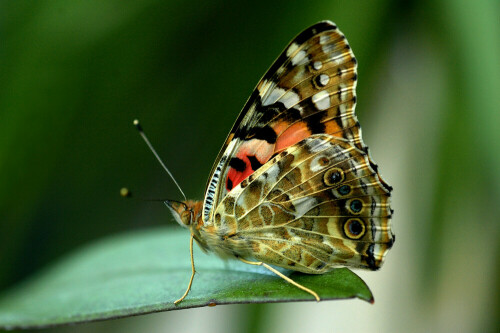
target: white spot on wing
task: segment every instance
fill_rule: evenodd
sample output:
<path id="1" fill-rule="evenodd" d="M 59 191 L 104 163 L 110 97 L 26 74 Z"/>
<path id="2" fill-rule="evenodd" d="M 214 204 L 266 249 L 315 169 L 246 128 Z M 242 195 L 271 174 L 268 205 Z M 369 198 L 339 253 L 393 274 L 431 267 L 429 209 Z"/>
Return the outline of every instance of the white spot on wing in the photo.
<path id="1" fill-rule="evenodd" d="M 329 77 L 327 74 L 321 74 L 319 77 L 319 82 L 322 86 L 326 86 L 328 83 L 330 78 Z"/>
<path id="2" fill-rule="evenodd" d="M 292 65 L 297 66 L 295 65 L 307 63 L 308 59 L 307 58 L 307 53 L 303 50 L 301 50 L 294 56 L 293 57 L 291 61 L 292 61 Z"/>
<path id="3" fill-rule="evenodd" d="M 286 52 L 286 54 L 289 58 L 298 48 L 298 45 L 295 43 L 294 43 L 290 45 Z"/>
<path id="4" fill-rule="evenodd" d="M 313 65 L 313 68 L 316 70 L 320 70 L 322 67 L 322 62 L 320 61 L 315 61 Z"/>
<path id="5" fill-rule="evenodd" d="M 342 123 L 343 127 L 344 128 L 348 127 L 349 123 L 348 122 L 348 118 L 346 116 L 346 105 L 344 104 L 340 104 L 339 107 L 340 114 L 342 115 L 341 118 Z"/>
<path id="6" fill-rule="evenodd" d="M 289 91 L 279 99 L 284 105 L 287 109 L 291 108 L 297 104 L 300 100 L 298 95 L 294 92 L 290 90 L 291 91 Z"/>
<path id="7" fill-rule="evenodd" d="M 312 96 L 312 101 L 319 110 L 325 110 L 329 108 L 330 106 L 330 100 L 328 92 L 323 90 Z"/>
<path id="8" fill-rule="evenodd" d="M 328 35 L 324 35 L 320 36 L 319 40 L 320 44 L 325 44 L 330 40 L 330 36 Z"/>
<path id="9" fill-rule="evenodd" d="M 347 54 L 340 51 L 334 51 L 334 49 L 333 45 L 331 44 L 323 46 L 323 51 L 326 53 L 330 53 L 331 55 L 329 61 L 338 64 L 340 64 L 346 61 L 349 56 L 349 53 L 347 53 Z M 329 48 L 329 46 L 332 46 L 332 47 Z M 326 47 L 326 51 L 325 49 Z"/>
<path id="10" fill-rule="evenodd" d="M 300 110 L 302 109 L 297 105 L 300 101 L 299 95 L 291 90 L 287 91 L 281 88 L 273 88 L 267 96 L 263 97 L 262 104 L 264 106 L 273 104 L 278 101 L 283 103 L 287 109 L 294 107 Z"/>
<path id="11" fill-rule="evenodd" d="M 270 105 L 276 102 L 285 92 L 285 90 L 281 88 L 275 88 L 271 90 L 271 91 L 267 96 L 263 98 L 262 103 L 263 107 L 264 106 Z"/>
<path id="12" fill-rule="evenodd" d="M 375 244 L 373 251 L 375 259 L 382 260 L 384 257 L 386 253 L 386 251 L 382 251 L 383 248 L 382 247 L 380 244 Z"/>
<path id="13" fill-rule="evenodd" d="M 293 204 L 296 210 L 296 218 L 304 215 L 309 211 L 317 204 L 317 200 L 313 197 L 309 196 L 309 197 L 305 196 L 295 200 L 293 200 Z"/>
<path id="14" fill-rule="evenodd" d="M 267 182 L 273 184 L 278 182 L 278 178 L 280 171 L 278 164 L 275 164 L 270 167 L 269 168 L 266 172 L 268 174 L 267 178 Z"/>
<path id="15" fill-rule="evenodd" d="M 346 112 L 346 106 L 345 104 L 341 104 L 340 106 L 339 104 L 339 109 L 341 114 L 345 114 Z"/>
<path id="16" fill-rule="evenodd" d="M 325 139 L 315 138 L 313 139 L 308 139 L 307 143 L 307 147 L 310 152 L 315 153 L 323 151 L 327 149 L 331 146 L 330 142 Z"/>

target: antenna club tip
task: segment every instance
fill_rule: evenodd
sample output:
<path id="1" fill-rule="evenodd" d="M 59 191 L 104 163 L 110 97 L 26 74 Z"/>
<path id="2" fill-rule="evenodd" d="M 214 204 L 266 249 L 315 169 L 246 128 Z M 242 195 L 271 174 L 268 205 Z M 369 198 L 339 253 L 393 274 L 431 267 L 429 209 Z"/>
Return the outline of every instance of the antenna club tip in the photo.
<path id="1" fill-rule="evenodd" d="M 134 119 L 133 124 L 139 131 L 142 131 L 142 128 L 140 124 L 138 119 Z"/>
<path id="2" fill-rule="evenodd" d="M 129 189 L 124 187 L 120 189 L 120 195 L 123 197 L 130 197 L 131 195 L 131 193 Z"/>

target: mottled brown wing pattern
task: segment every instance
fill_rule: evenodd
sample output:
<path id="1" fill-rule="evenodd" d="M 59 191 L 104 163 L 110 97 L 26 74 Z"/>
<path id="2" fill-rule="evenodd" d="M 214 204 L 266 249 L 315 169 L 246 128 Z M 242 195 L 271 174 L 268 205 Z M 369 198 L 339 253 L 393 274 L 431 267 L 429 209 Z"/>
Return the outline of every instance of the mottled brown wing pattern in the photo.
<path id="1" fill-rule="evenodd" d="M 245 105 L 220 152 L 212 169 L 205 194 L 203 219 L 207 221 L 213 218 L 213 210 L 232 189 L 267 162 L 274 155 L 314 134 L 325 133 L 345 139 L 360 149 L 366 149 L 361 139 L 360 127 L 354 112 L 356 101 L 355 91 L 357 79 L 357 62 L 347 40 L 334 23 L 325 21 L 318 23 L 299 34 L 285 49 L 261 80 Z"/>
<path id="2" fill-rule="evenodd" d="M 320 274 L 340 265 L 376 269 L 382 265 L 386 253 L 395 240 L 390 223 L 392 211 L 390 207 L 390 189 L 380 181 L 377 173 L 365 152 L 343 138 L 320 134 L 311 136 L 280 153 L 247 179 L 242 182 L 230 192 L 216 209 L 214 221 L 205 227 L 210 229 L 210 235 L 204 236 L 212 240 L 210 247 L 217 252 L 250 258 L 297 271 Z"/>

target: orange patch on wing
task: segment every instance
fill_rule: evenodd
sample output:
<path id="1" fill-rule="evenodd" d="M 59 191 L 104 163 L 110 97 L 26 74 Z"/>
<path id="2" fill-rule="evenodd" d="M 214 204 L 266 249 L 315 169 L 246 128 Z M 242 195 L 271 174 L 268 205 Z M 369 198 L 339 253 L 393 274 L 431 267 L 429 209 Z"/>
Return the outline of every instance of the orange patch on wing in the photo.
<path id="1" fill-rule="evenodd" d="M 278 137 L 285 131 L 287 130 L 290 125 L 290 123 L 286 121 L 280 121 L 273 123 L 271 126 L 273 130 L 274 130 Z"/>
<path id="2" fill-rule="evenodd" d="M 336 119 L 334 119 L 324 122 L 325 128 L 325 133 L 338 137 L 342 138 L 343 136 L 343 129 L 339 126 L 335 120 Z"/>
<path id="3" fill-rule="evenodd" d="M 279 135 L 275 147 L 275 152 L 283 150 L 297 143 L 310 136 L 312 134 L 308 128 L 306 123 L 302 122 L 297 122 L 289 127 L 280 134 Z M 275 132 L 280 133 L 278 131 Z"/>
<path id="4" fill-rule="evenodd" d="M 287 122 L 283 121 L 272 125 L 273 130 L 277 133 L 278 138 L 274 145 L 268 143 L 264 140 L 260 140 L 254 139 L 243 143 L 235 156 L 240 159 L 245 163 L 245 169 L 241 171 L 230 168 L 226 180 L 226 189 L 230 191 L 253 173 L 254 173 L 248 156 L 254 156 L 261 164 L 265 164 L 271 157 L 274 153 L 279 152 L 297 143 L 310 136 L 311 132 L 306 123 L 302 121 L 296 122 L 291 125 Z M 325 128 L 325 133 L 339 137 L 343 137 L 343 130 L 333 118 L 331 120 L 324 122 Z"/>

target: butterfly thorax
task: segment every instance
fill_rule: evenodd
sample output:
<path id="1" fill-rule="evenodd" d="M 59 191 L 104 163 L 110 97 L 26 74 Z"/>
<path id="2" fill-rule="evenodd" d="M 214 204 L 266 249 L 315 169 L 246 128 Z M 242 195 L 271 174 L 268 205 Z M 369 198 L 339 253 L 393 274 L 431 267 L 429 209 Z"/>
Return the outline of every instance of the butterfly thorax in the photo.
<path id="1" fill-rule="evenodd" d="M 200 246 L 205 251 L 211 251 L 224 258 L 237 256 L 246 257 L 250 249 L 246 241 L 237 235 L 235 225 L 233 229 L 228 225 L 221 226 L 215 223 L 212 220 L 204 221 L 202 217 L 203 201 L 198 201 L 188 200 L 183 202 L 170 200 L 166 202 L 172 213 L 176 221 L 183 227 L 189 228 L 195 239 Z"/>

